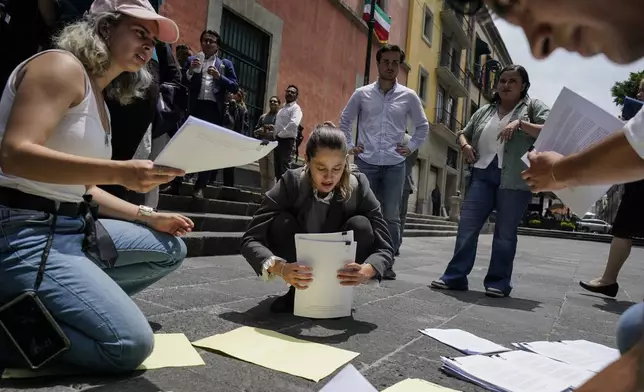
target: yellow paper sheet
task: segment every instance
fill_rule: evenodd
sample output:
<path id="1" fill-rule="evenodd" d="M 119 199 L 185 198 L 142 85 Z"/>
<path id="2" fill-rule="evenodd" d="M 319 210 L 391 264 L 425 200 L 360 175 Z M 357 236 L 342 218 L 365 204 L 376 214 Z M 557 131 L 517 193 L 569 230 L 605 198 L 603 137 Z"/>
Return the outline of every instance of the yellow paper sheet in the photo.
<path id="1" fill-rule="evenodd" d="M 455 390 L 443 387 L 433 383 L 424 380 L 418 379 L 406 379 L 386 389 L 381 392 L 460 392 Z"/>
<path id="2" fill-rule="evenodd" d="M 154 334 L 155 346 L 152 353 L 136 370 L 148 370 L 172 367 L 183 367 L 204 365 L 206 364 L 184 334 Z M 66 367 L 47 367 L 40 370 L 34 371 L 27 369 L 6 369 L 2 375 L 2 379 L 31 378 L 56 375 L 73 375 L 82 374 L 88 372 L 79 369 Z"/>
<path id="3" fill-rule="evenodd" d="M 269 330 L 247 327 L 242 327 L 226 333 L 212 336 L 192 343 L 196 346 L 219 351 L 236 358 L 268 368 L 304 378 L 317 382 L 332 373 L 340 367 L 359 355 L 357 353 L 295 338 Z"/>

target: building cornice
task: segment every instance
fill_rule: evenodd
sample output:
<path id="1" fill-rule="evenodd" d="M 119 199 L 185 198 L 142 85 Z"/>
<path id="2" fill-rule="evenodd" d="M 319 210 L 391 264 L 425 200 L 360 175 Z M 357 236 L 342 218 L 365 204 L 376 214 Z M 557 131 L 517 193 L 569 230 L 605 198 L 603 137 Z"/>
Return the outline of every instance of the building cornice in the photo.
<path id="1" fill-rule="evenodd" d="M 479 22 L 484 31 L 487 33 L 493 42 L 491 44 L 495 46 L 497 50 L 501 52 L 501 57 L 505 58 L 497 59 L 503 63 L 507 61 L 508 64 L 513 64 L 512 59 L 502 37 L 501 36 L 495 24 L 492 16 L 486 6 L 479 11 L 480 13 L 479 18 L 481 18 L 482 22 Z"/>

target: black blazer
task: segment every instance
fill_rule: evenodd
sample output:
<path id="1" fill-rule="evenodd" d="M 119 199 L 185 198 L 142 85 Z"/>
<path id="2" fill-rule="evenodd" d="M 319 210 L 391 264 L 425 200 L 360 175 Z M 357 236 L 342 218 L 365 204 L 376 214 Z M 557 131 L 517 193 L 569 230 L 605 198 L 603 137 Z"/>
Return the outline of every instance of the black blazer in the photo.
<path id="1" fill-rule="evenodd" d="M 305 173 L 303 168 L 287 170 L 277 184 L 267 192 L 262 204 L 253 217 L 242 239 L 241 246 L 241 253 L 254 269 L 258 275 L 262 275 L 262 265 L 265 260 L 273 255 L 266 245 L 272 220 L 275 216 L 284 211 L 291 213 L 297 220 L 301 227 L 305 227 L 306 215 L 313 201 L 313 189 L 309 178 Z M 323 226 L 322 232 L 338 232 L 349 218 L 358 215 L 365 216 L 371 223 L 374 234 L 374 242 L 371 254 L 365 262 L 372 265 L 381 277 L 393 262 L 393 247 L 386 223 L 382 215 L 379 203 L 371 189 L 366 176 L 362 173 L 357 172 L 352 175 L 351 184 L 353 188 L 350 199 L 345 202 L 339 200 L 340 196 L 336 193 L 335 197 L 331 200 L 331 206 L 326 221 Z"/>
<path id="2" fill-rule="evenodd" d="M 237 77 L 232 63 L 230 60 L 217 58 L 215 66 L 220 70 L 223 68 L 220 79 L 215 81 L 218 85 L 219 89 L 215 97 L 217 102 L 213 102 L 213 105 L 217 105 L 217 111 L 223 115 L 224 104 L 227 100 L 227 93 L 236 93 L 239 87 Z M 190 96 L 189 100 L 189 112 L 192 112 L 200 94 L 202 85 L 202 74 L 198 73 L 194 73 L 191 77 L 189 83 L 189 92 Z M 190 56 L 186 63 L 186 73 L 189 68 L 189 65 L 196 56 Z"/>

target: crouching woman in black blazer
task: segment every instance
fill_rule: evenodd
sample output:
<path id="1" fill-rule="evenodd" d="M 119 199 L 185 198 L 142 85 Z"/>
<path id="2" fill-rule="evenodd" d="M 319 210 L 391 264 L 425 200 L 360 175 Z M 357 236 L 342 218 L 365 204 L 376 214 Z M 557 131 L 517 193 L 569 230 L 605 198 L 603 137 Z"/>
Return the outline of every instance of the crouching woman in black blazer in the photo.
<path id="1" fill-rule="evenodd" d="M 293 313 L 295 289 L 306 289 L 308 284 L 315 279 L 315 271 L 297 263 L 294 235 L 298 233 L 328 233 L 353 230 L 357 245 L 356 260 L 338 272 L 337 276 L 343 285 L 358 285 L 374 278 L 380 279 L 393 261 L 393 250 L 389 233 L 377 200 L 370 188 L 366 175 L 352 172 L 348 160 L 348 149 L 345 135 L 338 129 L 327 125 L 317 127 L 311 134 L 306 146 L 306 167 L 287 171 L 273 188 L 267 192 L 264 201 L 252 219 L 242 240 L 241 253 L 260 277 L 266 280 L 278 276 L 291 286 L 287 294 L 275 300 L 271 306 L 271 311 L 278 313 Z"/>

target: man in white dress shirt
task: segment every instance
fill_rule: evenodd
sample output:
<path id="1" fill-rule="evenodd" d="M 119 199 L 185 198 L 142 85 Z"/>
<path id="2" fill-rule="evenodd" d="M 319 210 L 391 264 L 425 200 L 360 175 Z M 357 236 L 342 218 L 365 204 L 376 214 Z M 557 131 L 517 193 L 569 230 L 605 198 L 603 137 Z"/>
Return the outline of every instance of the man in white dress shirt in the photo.
<path id="1" fill-rule="evenodd" d="M 299 89 L 294 85 L 289 85 L 286 90 L 285 95 L 286 104 L 280 109 L 276 116 L 274 127 L 274 134 L 278 144 L 274 151 L 275 176 L 278 181 L 281 177 L 290 167 L 299 126 L 302 120 L 303 114 L 301 109 L 297 102 L 299 94 Z"/>
<path id="2" fill-rule="evenodd" d="M 189 114 L 195 117 L 221 126 L 228 96 L 237 92 L 239 88 L 236 74 L 232 62 L 227 59 L 223 59 L 217 56 L 221 43 L 221 37 L 216 31 L 206 30 L 201 35 L 200 40 L 203 51 L 188 59 L 189 66 L 186 72 L 186 78 L 189 83 L 190 98 L 189 103 Z M 194 196 L 199 198 L 203 197 L 203 189 L 207 186 L 212 174 L 216 174 L 216 171 L 199 173 L 198 178 L 195 184 Z M 224 186 L 233 186 L 230 179 L 234 178 L 234 168 L 225 168 L 224 173 Z"/>

